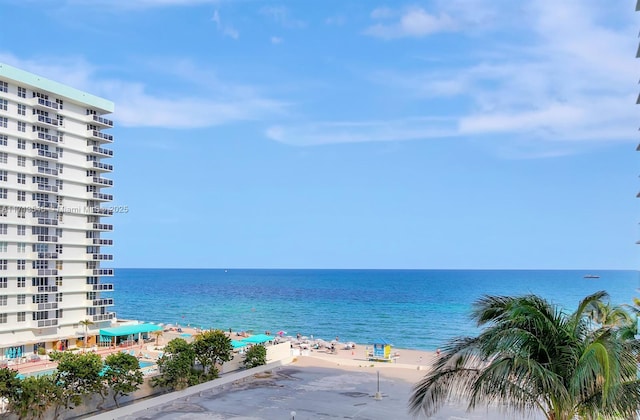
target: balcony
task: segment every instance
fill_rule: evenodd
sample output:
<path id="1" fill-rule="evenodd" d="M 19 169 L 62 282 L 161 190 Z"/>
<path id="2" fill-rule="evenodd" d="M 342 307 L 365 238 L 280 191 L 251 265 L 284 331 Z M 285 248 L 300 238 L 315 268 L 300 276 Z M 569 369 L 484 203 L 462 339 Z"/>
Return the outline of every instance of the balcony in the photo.
<path id="1" fill-rule="evenodd" d="M 38 184 L 37 186 L 38 190 L 50 192 L 58 192 L 58 187 L 56 186 L 45 184 Z"/>
<path id="2" fill-rule="evenodd" d="M 43 115 L 38 115 L 38 122 L 44 123 L 52 126 L 57 127 L 59 126 L 59 121 L 55 118 L 48 117 Z"/>
<path id="3" fill-rule="evenodd" d="M 57 176 L 58 175 L 58 171 L 57 169 L 47 168 L 49 167 L 38 166 L 38 173 Z"/>
<path id="4" fill-rule="evenodd" d="M 58 225 L 58 221 L 57 219 L 45 218 L 39 218 L 38 217 L 37 222 L 39 225 L 56 226 Z"/>
<path id="5" fill-rule="evenodd" d="M 98 207 L 90 207 L 89 209 L 89 213 L 93 214 L 97 214 L 109 216 L 113 215 L 113 209 L 110 209 Z"/>
<path id="6" fill-rule="evenodd" d="M 58 238 L 57 236 L 47 235 L 38 235 L 37 237 L 37 241 L 40 242 L 54 242 L 54 243 L 58 242 Z"/>
<path id="7" fill-rule="evenodd" d="M 110 157 L 113 157 L 113 150 L 103 148 L 95 146 L 93 146 L 92 149 L 93 153 L 94 153 Z"/>
<path id="8" fill-rule="evenodd" d="M 44 201 L 38 201 L 37 203 L 39 208 L 56 209 L 58 208 L 58 204 L 54 202 Z"/>
<path id="9" fill-rule="evenodd" d="M 113 199 L 113 195 L 111 194 L 106 194 L 95 192 L 93 192 L 93 198 L 96 199 L 106 201 L 112 201 Z"/>
<path id="10" fill-rule="evenodd" d="M 53 293 L 58 292 L 58 286 L 53 285 L 49 285 L 47 286 L 38 286 L 38 293 Z"/>
<path id="11" fill-rule="evenodd" d="M 58 143 L 59 139 L 59 137 L 54 135 L 49 135 L 51 134 L 41 132 L 37 132 L 37 138 L 41 140 L 49 141 L 51 142 Z"/>
<path id="12" fill-rule="evenodd" d="M 112 128 L 113 126 L 113 121 L 95 114 L 91 114 L 91 121 L 99 125 L 101 125 L 105 127 Z"/>
<path id="13" fill-rule="evenodd" d="M 91 285 L 93 291 L 113 291 L 114 289 L 114 285 L 110 283 L 107 283 L 103 284 L 95 284 Z"/>
<path id="14" fill-rule="evenodd" d="M 113 186 L 113 180 L 99 177 L 92 177 L 92 183 L 101 185 L 106 186 Z"/>
<path id="15" fill-rule="evenodd" d="M 38 259 L 58 259 L 59 257 L 58 253 L 41 253 L 43 252 L 36 254 L 38 255 Z"/>
<path id="16" fill-rule="evenodd" d="M 109 261 L 113 260 L 113 255 L 109 254 L 93 254 L 93 260 L 98 260 Z"/>
<path id="17" fill-rule="evenodd" d="M 38 156 L 41 157 L 52 159 L 58 159 L 58 153 L 45 150 L 38 149 Z"/>
<path id="18" fill-rule="evenodd" d="M 47 310 L 53 310 L 58 309 L 58 303 L 54 303 L 41 303 L 37 305 L 37 309 L 38 311 Z"/>
<path id="19" fill-rule="evenodd" d="M 92 244 L 95 245 L 106 245 L 110 246 L 113 245 L 113 239 L 107 239 L 97 238 L 93 238 L 92 240 Z"/>
<path id="20" fill-rule="evenodd" d="M 91 224 L 93 225 L 92 229 L 96 230 L 107 231 L 112 231 L 113 229 L 113 225 L 111 224 L 106 224 L 96 223 Z"/>
<path id="21" fill-rule="evenodd" d="M 54 276 L 58 275 L 58 270 L 54 269 L 38 269 L 37 272 L 38 272 L 38 276 Z"/>
<path id="22" fill-rule="evenodd" d="M 92 320 L 93 322 L 97 322 L 109 320 L 114 319 L 116 314 L 112 312 L 111 313 L 95 315 L 92 316 Z"/>
<path id="23" fill-rule="evenodd" d="M 91 132 L 92 137 L 99 139 L 102 141 L 112 143 L 113 141 L 113 136 L 109 134 L 103 133 L 97 130 L 90 130 Z"/>
<path id="24" fill-rule="evenodd" d="M 58 324 L 58 319 L 49 319 L 45 320 L 39 320 L 37 324 L 38 328 L 48 327 L 57 326 Z"/>
<path id="25" fill-rule="evenodd" d="M 105 299 L 99 299 L 93 300 L 93 305 L 91 306 L 112 306 L 114 301 L 112 298 L 109 298 Z"/>
<path id="26" fill-rule="evenodd" d="M 33 106 L 37 108 L 42 108 L 50 110 L 54 110 L 58 111 L 59 109 L 59 104 L 55 102 L 41 98 L 40 98 L 35 97 L 33 102 Z"/>
<path id="27" fill-rule="evenodd" d="M 113 276 L 114 272 L 114 270 L 112 269 L 93 269 L 92 272 L 93 274 L 91 275 L 96 276 Z"/>
<path id="28" fill-rule="evenodd" d="M 111 171 L 113 170 L 113 165 L 109 164 L 101 163 L 103 162 L 92 161 L 92 167 L 100 170 Z"/>

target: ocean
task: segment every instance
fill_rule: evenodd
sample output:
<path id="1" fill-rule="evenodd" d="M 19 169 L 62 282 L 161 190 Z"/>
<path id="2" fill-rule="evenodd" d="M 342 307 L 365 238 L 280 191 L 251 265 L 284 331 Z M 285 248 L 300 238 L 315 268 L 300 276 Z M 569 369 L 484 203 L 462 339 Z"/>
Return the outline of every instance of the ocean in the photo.
<path id="1" fill-rule="evenodd" d="M 614 304 L 631 303 L 634 296 L 638 296 L 639 275 L 638 271 L 600 271 L 596 272 L 559 270 L 310 270 L 237 269 L 117 269 L 112 280 L 114 287 L 115 311 L 119 319 L 131 319 L 196 327 L 241 330 L 259 333 L 284 331 L 291 335 L 301 334 L 331 340 L 337 337 L 343 342 L 350 341 L 365 344 L 381 338 L 389 341 L 399 348 L 434 350 L 453 337 L 478 333 L 478 327 L 468 319 L 472 303 L 485 294 L 506 295 L 537 294 L 569 311 L 573 310 L 582 298 L 598 290 L 607 290 Z M 588 274 L 598 274 L 600 278 L 583 278 Z"/>

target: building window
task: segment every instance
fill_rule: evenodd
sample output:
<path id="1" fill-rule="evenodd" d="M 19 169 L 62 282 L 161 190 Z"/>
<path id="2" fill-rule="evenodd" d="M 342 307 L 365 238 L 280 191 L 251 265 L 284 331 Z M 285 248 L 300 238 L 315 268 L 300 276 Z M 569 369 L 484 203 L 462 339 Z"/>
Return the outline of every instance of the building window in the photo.
<path id="1" fill-rule="evenodd" d="M 18 184 L 26 184 L 26 174 L 18 173 L 17 176 L 17 180 Z"/>
<path id="2" fill-rule="evenodd" d="M 24 294 L 21 294 L 17 295 L 17 302 L 19 305 L 22 304 L 26 304 L 26 295 Z"/>
<path id="3" fill-rule="evenodd" d="M 6 324 L 7 322 L 7 315 L 6 313 L 2 313 L 1 315 L 0 313 L 0 324 Z"/>
<path id="4" fill-rule="evenodd" d="M 63 164 L 57 163 L 56 164 L 56 169 L 58 170 L 59 174 L 62 174 L 63 172 L 63 168 L 64 168 Z"/>
<path id="5" fill-rule="evenodd" d="M 4 99 L 0 99 L 0 110 L 8 111 L 8 101 Z"/>
<path id="6" fill-rule="evenodd" d="M 26 201 L 26 195 L 25 191 L 17 191 L 17 200 L 20 201 Z"/>
<path id="7" fill-rule="evenodd" d="M 22 236 L 26 235 L 26 226 L 22 225 L 18 225 L 17 228 L 17 234 Z"/>
<path id="8" fill-rule="evenodd" d="M 8 302 L 8 296 L 6 295 L 0 295 L 0 306 L 7 306 Z"/>
<path id="9" fill-rule="evenodd" d="M 55 266 L 57 271 L 58 270 L 63 270 L 63 261 L 57 260 Z"/>
<path id="10" fill-rule="evenodd" d="M 26 157 L 22 156 L 18 156 L 17 159 L 17 165 L 21 167 L 26 167 Z M 5 158 L 5 164 L 6 162 L 6 156 Z M 1 159 L 0 160 L 1 163 Z M 0 157 L 1 158 L 1 155 Z"/>
<path id="11" fill-rule="evenodd" d="M 62 190 L 63 188 L 63 180 L 57 179 L 56 178 L 55 183 L 59 190 Z"/>
<path id="12" fill-rule="evenodd" d="M 6 277 L 1 277 L 0 280 L 0 288 L 7 288 L 8 286 L 8 278 Z"/>
<path id="13" fill-rule="evenodd" d="M 0 199 L 6 199 L 7 197 L 8 190 L 5 188 L 0 188 Z"/>
<path id="14" fill-rule="evenodd" d="M 26 140 L 22 139 L 18 139 L 17 142 L 17 148 L 19 149 L 26 150 Z"/>
<path id="15" fill-rule="evenodd" d="M 26 106 L 22 104 L 18 104 L 17 107 L 17 111 L 18 115 L 26 116 Z"/>
<path id="16" fill-rule="evenodd" d="M 8 153 L 4 152 L 0 152 L 0 163 L 7 163 L 8 161 Z"/>
<path id="17" fill-rule="evenodd" d="M 0 252 L 5 253 L 7 252 L 8 246 L 7 242 L 0 242 Z"/>
<path id="18" fill-rule="evenodd" d="M 61 211 L 59 211 L 58 214 L 58 220 L 61 224 L 63 221 L 63 217 L 64 213 Z"/>
<path id="19" fill-rule="evenodd" d="M 7 234 L 7 230 L 8 226 L 7 224 L 0 224 L 0 234 L 4 234 L 5 235 Z"/>
<path id="20" fill-rule="evenodd" d="M 26 251 L 26 244 L 24 243 L 19 243 L 17 244 L 18 252 L 21 253 L 25 253 Z"/>
<path id="21" fill-rule="evenodd" d="M 24 208 L 19 208 L 17 212 L 17 217 L 21 219 L 25 219 L 26 217 L 26 209 Z"/>
<path id="22" fill-rule="evenodd" d="M 0 170 L 0 181 L 7 181 L 8 179 L 8 172 L 5 170 Z"/>
<path id="23" fill-rule="evenodd" d="M 26 312 L 18 312 L 17 315 L 17 322 L 25 322 L 26 320 Z"/>
<path id="24" fill-rule="evenodd" d="M 55 302 L 59 303 L 63 301 L 63 293 L 56 293 L 55 298 Z"/>
<path id="25" fill-rule="evenodd" d="M 24 260 L 17 260 L 17 270 L 25 270 L 26 268 L 26 260 L 22 259 Z"/>
<path id="26" fill-rule="evenodd" d="M 0 117 L 0 127 L 7 128 L 8 124 L 8 118 L 4 117 Z"/>
<path id="27" fill-rule="evenodd" d="M 0 92 L 8 92 L 8 83 L 6 82 L 0 81 Z"/>
<path id="28" fill-rule="evenodd" d="M 8 207 L 6 206 L 0 206 L 0 217 L 7 217 L 8 215 Z"/>
<path id="29" fill-rule="evenodd" d="M 5 145 L 6 147 L 7 143 L 8 137 L 5 135 L 0 135 L 0 145 Z"/>
<path id="30" fill-rule="evenodd" d="M 57 99 L 55 100 L 58 105 L 59 105 L 59 109 L 62 110 L 63 108 L 63 100 L 59 99 Z"/>
<path id="31" fill-rule="evenodd" d="M 55 283 L 56 281 L 56 286 L 61 287 L 62 287 L 63 283 L 63 277 L 59 276 L 57 278 L 56 276 Z"/>
<path id="32" fill-rule="evenodd" d="M 24 122 L 18 121 L 17 123 L 17 127 L 18 131 L 22 132 L 26 132 L 26 123 Z"/>
<path id="33" fill-rule="evenodd" d="M 26 88 L 20 87 L 18 87 L 17 93 L 19 97 L 24 98 L 26 98 Z"/>
<path id="34" fill-rule="evenodd" d="M 57 244 L 56 243 L 55 248 L 56 253 L 61 254 L 63 253 L 63 245 L 61 244 Z"/>
<path id="35" fill-rule="evenodd" d="M 17 280 L 17 287 L 20 288 L 25 288 L 26 286 L 26 277 L 18 277 Z"/>

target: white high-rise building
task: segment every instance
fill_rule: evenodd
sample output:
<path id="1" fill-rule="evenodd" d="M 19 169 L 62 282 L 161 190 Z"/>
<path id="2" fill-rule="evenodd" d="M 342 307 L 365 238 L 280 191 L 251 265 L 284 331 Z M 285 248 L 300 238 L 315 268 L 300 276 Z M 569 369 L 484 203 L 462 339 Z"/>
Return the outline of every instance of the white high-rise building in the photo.
<path id="1" fill-rule="evenodd" d="M 104 253 L 105 247 L 113 244 L 103 235 L 114 228 L 102 219 L 113 214 L 113 209 L 108 207 L 113 198 L 107 189 L 113 182 L 104 176 L 113 170 L 111 165 L 103 161 L 114 153 L 104 146 L 113 142 L 113 136 L 102 131 L 113 127 L 113 122 L 102 116 L 113 112 L 114 104 L 109 101 L 4 64 L 0 63 L 0 359 L 21 357 L 37 351 L 40 346 L 49 350 L 80 346 L 86 329 L 89 343 L 94 345 L 98 329 L 109 325 L 116 315 L 110 309 L 114 300 L 102 294 L 113 290 L 113 284 L 100 282 L 102 277 L 114 275 L 112 268 L 100 268 L 103 261 L 112 261 L 112 255 Z"/>

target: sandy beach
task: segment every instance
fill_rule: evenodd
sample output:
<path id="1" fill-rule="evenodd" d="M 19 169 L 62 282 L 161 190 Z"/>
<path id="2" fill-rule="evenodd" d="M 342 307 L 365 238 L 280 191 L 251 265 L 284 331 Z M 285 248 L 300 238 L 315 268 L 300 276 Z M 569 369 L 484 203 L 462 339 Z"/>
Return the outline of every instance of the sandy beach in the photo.
<path id="1" fill-rule="evenodd" d="M 436 356 L 435 352 L 405 349 L 392 349 L 396 359 L 390 362 L 370 361 L 366 355 L 371 345 L 356 345 L 354 349 L 346 349 L 345 343 L 338 343 L 334 352 L 324 348 L 313 349 L 303 344 L 301 349 L 294 339 L 284 337 L 292 341 L 293 354 L 301 352 L 284 365 L 278 364 L 259 373 L 225 382 L 225 374 L 220 378 L 221 382 L 198 385 L 195 391 L 184 390 L 190 395 L 175 393 L 162 396 L 155 403 L 135 403 L 118 412 L 105 413 L 96 417 L 103 419 L 181 419 L 204 418 L 227 419 L 291 419 L 294 412 L 296 419 L 336 418 L 369 419 L 413 419 L 407 409 L 413 386 L 429 371 Z M 449 420 L 505 420 L 515 418 L 495 408 L 481 409 L 468 413 L 464 402 L 452 402 L 447 404 L 430 419 Z M 171 333 L 162 339 L 169 339 Z M 231 336 L 236 337 L 235 331 Z M 542 417 L 528 417 L 534 419 Z"/>

